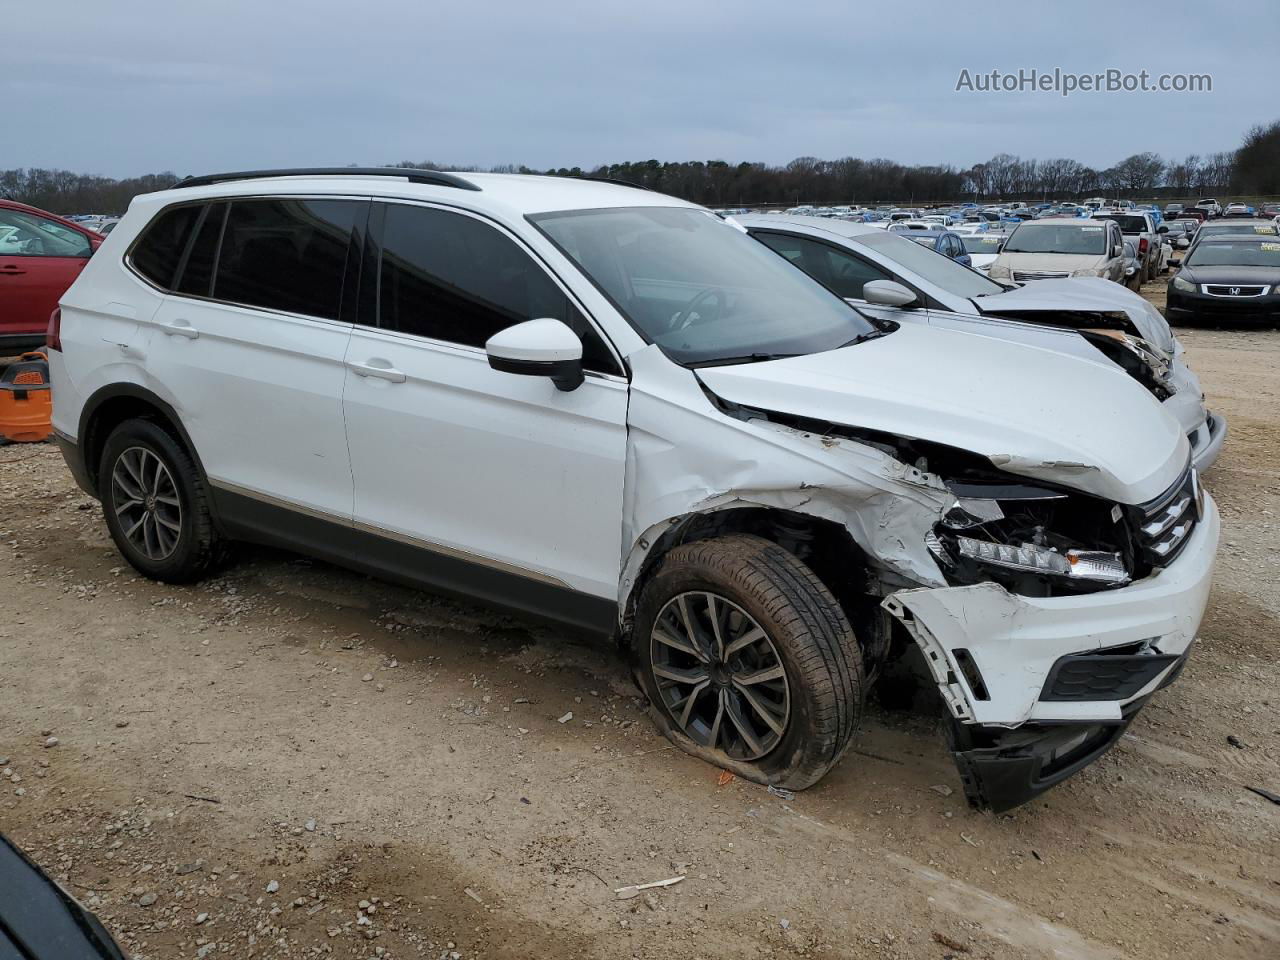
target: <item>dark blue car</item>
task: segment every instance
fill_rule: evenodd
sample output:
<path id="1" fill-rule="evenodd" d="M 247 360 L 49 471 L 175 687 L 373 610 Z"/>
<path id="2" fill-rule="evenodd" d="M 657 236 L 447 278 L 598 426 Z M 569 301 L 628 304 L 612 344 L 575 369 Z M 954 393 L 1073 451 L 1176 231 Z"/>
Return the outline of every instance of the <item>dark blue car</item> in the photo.
<path id="1" fill-rule="evenodd" d="M 956 261 L 967 267 L 972 267 L 971 258 L 960 236 L 954 232 L 943 230 L 913 231 L 900 234 L 907 238 L 931 249 L 940 254 Z"/>

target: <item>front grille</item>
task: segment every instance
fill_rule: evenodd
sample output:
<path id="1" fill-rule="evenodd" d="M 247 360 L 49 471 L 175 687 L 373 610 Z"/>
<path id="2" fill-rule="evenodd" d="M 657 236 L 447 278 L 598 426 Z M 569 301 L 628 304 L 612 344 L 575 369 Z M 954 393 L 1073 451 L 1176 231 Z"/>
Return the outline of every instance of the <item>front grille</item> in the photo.
<path id="1" fill-rule="evenodd" d="M 1249 298 L 1265 296 L 1269 290 L 1269 286 L 1259 285 L 1231 285 L 1205 284 L 1201 288 L 1205 294 L 1217 297 L 1232 297 Z"/>
<path id="2" fill-rule="evenodd" d="M 1012 276 L 1014 281 L 1031 281 L 1036 280 L 1068 278 L 1069 272 L 1051 271 L 1013 271 Z"/>
<path id="3" fill-rule="evenodd" d="M 1136 508 L 1135 522 L 1137 545 L 1145 560 L 1154 567 L 1163 567 L 1172 562 L 1185 546 L 1199 518 L 1201 497 L 1198 477 L 1194 468 L 1188 467 L 1178 481 L 1162 495 Z"/>

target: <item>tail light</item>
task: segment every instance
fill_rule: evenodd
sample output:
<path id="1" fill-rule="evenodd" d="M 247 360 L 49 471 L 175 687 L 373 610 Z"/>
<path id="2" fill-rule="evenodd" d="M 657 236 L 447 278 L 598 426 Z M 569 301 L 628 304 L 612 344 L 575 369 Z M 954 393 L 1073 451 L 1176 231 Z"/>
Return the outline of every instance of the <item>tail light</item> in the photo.
<path id="1" fill-rule="evenodd" d="M 1145 255 L 1148 248 L 1148 239 L 1145 237 L 1141 237 L 1139 241 L 1138 252 L 1140 256 Z"/>
<path id="2" fill-rule="evenodd" d="M 46 342 L 49 349 L 61 352 L 62 348 L 60 336 L 61 316 L 61 312 L 60 308 L 55 308 L 51 313 L 47 330 Z"/>

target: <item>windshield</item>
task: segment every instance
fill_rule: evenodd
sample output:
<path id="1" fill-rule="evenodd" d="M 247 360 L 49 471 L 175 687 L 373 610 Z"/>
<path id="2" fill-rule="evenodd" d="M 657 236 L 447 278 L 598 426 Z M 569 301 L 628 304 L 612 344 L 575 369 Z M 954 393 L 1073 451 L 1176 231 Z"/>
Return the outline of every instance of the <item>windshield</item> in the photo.
<path id="1" fill-rule="evenodd" d="M 1086 254 L 1101 255 L 1106 252 L 1106 229 L 1102 226 L 1082 226 L 1070 224 L 1025 224 L 1017 228 L 1005 244 L 1004 253 L 1027 253 Z"/>
<path id="2" fill-rule="evenodd" d="M 833 349 L 879 332 L 867 319 L 800 270 L 739 229 L 702 210 L 689 208 L 638 207 L 560 212 L 530 216 L 530 220 L 559 247 L 612 302 L 638 332 L 678 363 L 693 365 L 814 353 Z"/>
<path id="3" fill-rule="evenodd" d="M 1219 241 L 1198 244 L 1184 262 L 1184 266 L 1245 266 L 1280 267 L 1280 242 L 1270 242 L 1242 241 L 1238 242 Z"/>
<path id="4" fill-rule="evenodd" d="M 980 235 L 961 236 L 966 252 L 973 254 L 998 254 L 1003 246 L 1003 237 L 996 235 Z"/>
<path id="5" fill-rule="evenodd" d="M 870 233 L 854 238 L 855 242 L 876 252 L 889 262 L 954 295 L 967 298 L 1003 293 L 1006 288 L 954 260 L 923 247 L 900 234 L 880 233 Z"/>
<path id="6" fill-rule="evenodd" d="M 1147 231 L 1146 217 L 1139 215 L 1108 215 L 1096 214 L 1093 219 L 1100 220 L 1111 220 L 1118 223 L 1123 233 L 1130 234 L 1142 233 Z"/>
<path id="7" fill-rule="evenodd" d="M 1234 223 L 1226 223 L 1206 224 L 1200 227 L 1199 233 L 1200 237 L 1229 234 L 1247 234 L 1276 235 L 1280 231 L 1275 224 L 1263 223 L 1238 222 Z"/>

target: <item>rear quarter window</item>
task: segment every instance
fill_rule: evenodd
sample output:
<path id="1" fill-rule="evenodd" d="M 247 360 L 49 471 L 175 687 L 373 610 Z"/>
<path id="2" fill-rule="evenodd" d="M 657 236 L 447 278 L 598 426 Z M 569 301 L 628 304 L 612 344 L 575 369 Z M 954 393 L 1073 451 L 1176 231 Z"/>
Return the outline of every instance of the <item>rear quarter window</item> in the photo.
<path id="1" fill-rule="evenodd" d="M 192 231 L 201 211 L 201 205 L 188 205 L 168 209 L 155 218 L 143 231 L 131 250 L 129 261 L 136 271 L 156 286 L 169 291 L 172 287 L 176 273 Z"/>

